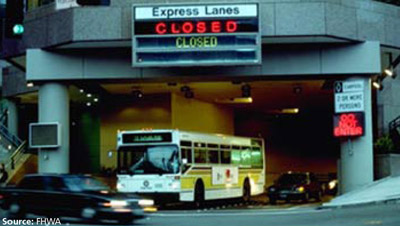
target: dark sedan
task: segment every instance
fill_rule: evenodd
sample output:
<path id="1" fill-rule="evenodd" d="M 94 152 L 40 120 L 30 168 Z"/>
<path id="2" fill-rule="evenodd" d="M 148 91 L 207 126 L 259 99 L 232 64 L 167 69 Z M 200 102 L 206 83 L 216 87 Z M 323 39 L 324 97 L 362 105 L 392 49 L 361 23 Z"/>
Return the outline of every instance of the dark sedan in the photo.
<path id="1" fill-rule="evenodd" d="M 144 217 L 143 207 L 153 205 L 152 200 L 144 200 L 134 195 L 120 194 L 111 192 L 110 189 L 99 181 L 90 176 L 72 175 L 29 175 L 24 177 L 20 183 L 15 187 L 11 188 L 5 188 L 0 190 L 0 201 L 1 207 L 14 217 L 22 218 L 28 213 L 39 215 L 61 217 L 76 217 L 91 220 L 116 220 L 122 224 L 129 224 L 135 219 Z"/>
<path id="2" fill-rule="evenodd" d="M 293 173 L 289 172 L 281 175 L 277 181 L 271 186 L 267 189 L 267 193 L 271 204 L 276 204 L 276 200 L 283 200 L 287 201 L 296 200 L 301 200 L 307 202 L 313 198 L 318 201 L 320 201 L 322 196 L 322 190 L 320 184 L 312 173 Z"/>

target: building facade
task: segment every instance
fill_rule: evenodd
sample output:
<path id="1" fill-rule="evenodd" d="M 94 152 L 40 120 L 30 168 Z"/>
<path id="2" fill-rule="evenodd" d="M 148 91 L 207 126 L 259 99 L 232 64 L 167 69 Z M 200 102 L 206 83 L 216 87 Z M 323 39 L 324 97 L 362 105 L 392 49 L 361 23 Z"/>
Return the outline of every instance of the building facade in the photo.
<path id="1" fill-rule="evenodd" d="M 115 151 L 117 130 L 148 129 L 175 129 L 246 136 L 263 137 L 267 145 L 267 173 L 272 179 L 284 171 L 312 171 L 324 173 L 337 172 L 345 193 L 373 181 L 373 142 L 376 137 L 389 132 L 389 123 L 400 114 L 400 106 L 396 92 L 399 81 L 388 76 L 382 81 L 385 68 L 399 71 L 396 61 L 400 52 L 400 7 L 369 0 L 336 1 L 332 0 L 306 1 L 291 0 L 228 1 L 194 1 L 190 3 L 175 1 L 111 0 L 95 6 L 63 5 L 57 1 L 38 7 L 31 2 L 24 18 L 24 33 L 20 40 L 3 40 L 3 57 L 9 64 L 3 71 L 2 94 L 8 105 L 8 126 L 12 132 L 28 139 L 27 125 L 31 122 L 58 122 L 61 126 L 61 146 L 55 150 L 40 150 L 38 156 L 39 172 L 96 172 L 103 168 L 116 168 Z M 335 90 L 337 83 L 344 84 L 361 84 L 356 91 L 362 95 L 361 100 L 349 103 L 361 104 L 362 108 L 355 109 L 363 114 L 362 136 L 350 137 L 334 137 L 333 118 L 335 114 L 353 112 L 349 110 L 338 111 L 335 107 L 340 91 Z M 201 7 L 220 8 L 218 12 L 206 12 L 200 20 L 184 10 Z M 234 13 L 236 7 L 242 11 L 231 19 L 225 14 Z M 205 17 L 208 24 L 203 32 L 200 24 Z M 384 86 L 381 91 L 374 88 L 374 82 Z M 256 27 L 247 22 L 256 18 Z M 179 15 L 182 8 L 185 12 Z"/>

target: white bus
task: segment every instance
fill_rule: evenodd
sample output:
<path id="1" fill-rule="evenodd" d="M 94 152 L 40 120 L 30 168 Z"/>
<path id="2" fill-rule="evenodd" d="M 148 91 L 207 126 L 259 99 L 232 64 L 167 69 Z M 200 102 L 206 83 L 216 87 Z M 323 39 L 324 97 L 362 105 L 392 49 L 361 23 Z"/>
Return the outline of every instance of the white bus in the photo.
<path id="1" fill-rule="evenodd" d="M 247 202 L 251 196 L 263 193 L 265 181 L 265 166 L 264 143 L 262 139 L 231 136 L 180 131 L 176 130 L 154 130 L 152 131 L 127 131 L 119 132 L 117 141 L 118 159 L 118 177 L 117 188 L 119 192 L 138 193 L 155 199 L 160 198 L 166 202 L 174 201 L 195 202 L 198 206 L 205 200 L 210 200 L 241 197 Z"/>

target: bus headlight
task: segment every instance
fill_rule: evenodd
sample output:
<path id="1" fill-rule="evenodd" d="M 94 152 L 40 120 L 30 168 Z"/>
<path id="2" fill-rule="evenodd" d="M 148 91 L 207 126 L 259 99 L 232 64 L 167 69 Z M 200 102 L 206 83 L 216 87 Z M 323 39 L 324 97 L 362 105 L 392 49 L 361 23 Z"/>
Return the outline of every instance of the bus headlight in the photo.
<path id="1" fill-rule="evenodd" d="M 117 183 L 117 190 L 120 190 L 125 188 L 125 185 L 121 183 Z"/>
<path id="2" fill-rule="evenodd" d="M 154 205 L 154 201 L 149 199 L 141 199 L 143 200 L 139 200 L 138 204 L 143 207 L 153 206 Z"/>
<path id="3" fill-rule="evenodd" d="M 171 185 L 172 189 L 176 190 L 177 189 L 180 187 L 180 183 L 178 182 L 173 182 Z"/>

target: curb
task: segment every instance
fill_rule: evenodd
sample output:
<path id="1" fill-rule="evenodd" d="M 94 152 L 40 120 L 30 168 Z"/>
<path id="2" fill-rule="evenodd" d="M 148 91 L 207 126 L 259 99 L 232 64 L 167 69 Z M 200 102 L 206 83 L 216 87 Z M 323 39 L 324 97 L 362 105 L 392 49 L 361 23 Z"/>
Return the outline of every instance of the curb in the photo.
<path id="1" fill-rule="evenodd" d="M 317 209 L 333 209 L 348 208 L 357 207 L 374 205 L 383 204 L 399 204 L 400 202 L 400 197 L 396 197 L 398 198 L 393 198 L 384 200 L 372 201 L 362 203 L 344 204 L 340 205 L 324 206 L 323 205 L 316 208 Z"/>

